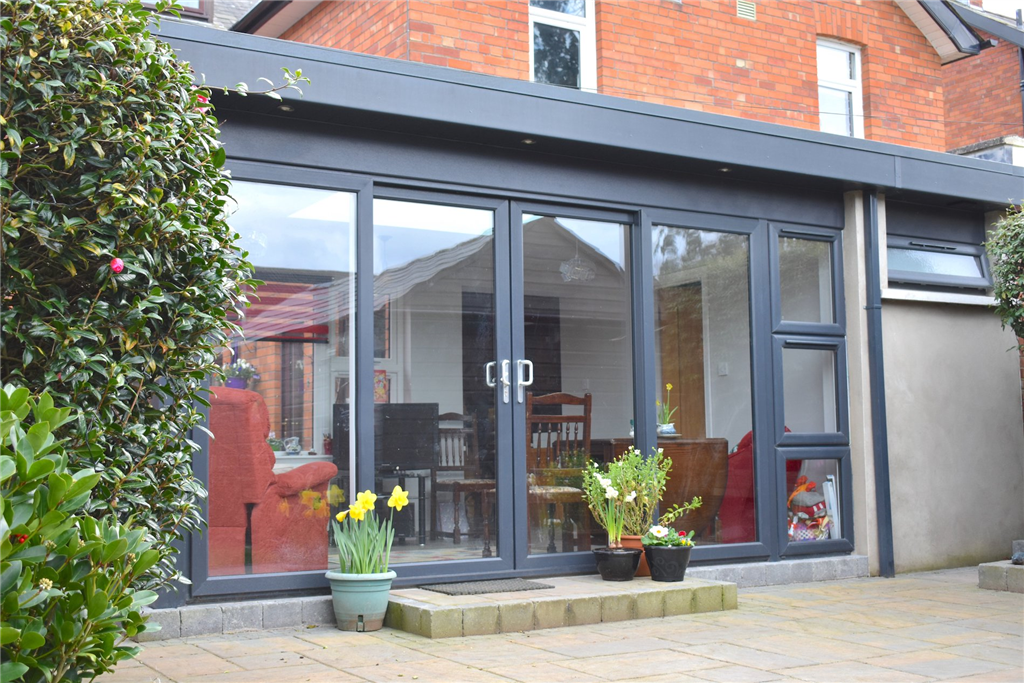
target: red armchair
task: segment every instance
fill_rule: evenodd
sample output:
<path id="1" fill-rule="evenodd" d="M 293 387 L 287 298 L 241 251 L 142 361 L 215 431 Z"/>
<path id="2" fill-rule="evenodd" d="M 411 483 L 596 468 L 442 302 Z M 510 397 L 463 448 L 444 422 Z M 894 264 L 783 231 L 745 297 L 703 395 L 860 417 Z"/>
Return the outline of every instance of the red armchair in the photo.
<path id="1" fill-rule="evenodd" d="M 251 572 L 256 573 L 326 569 L 329 508 L 326 497 L 328 483 L 338 469 L 331 463 L 311 463 L 278 475 L 272 473 L 276 458 L 266 440 L 269 434 L 269 413 L 261 396 L 253 391 L 223 387 L 212 388 L 209 426 L 215 437 L 210 442 L 209 473 L 209 571 L 211 575 L 246 574 L 246 541 L 251 542 Z"/>
<path id="2" fill-rule="evenodd" d="M 720 528 L 719 543 L 730 543 L 753 542 L 757 540 L 756 530 L 754 477 L 752 453 L 753 440 L 752 432 L 748 432 L 739 442 L 736 448 L 728 457 L 728 475 L 726 491 L 718 513 Z M 796 479 L 801 463 L 797 461 L 789 461 L 786 466 L 787 474 L 787 490 L 792 490 L 792 482 Z"/>

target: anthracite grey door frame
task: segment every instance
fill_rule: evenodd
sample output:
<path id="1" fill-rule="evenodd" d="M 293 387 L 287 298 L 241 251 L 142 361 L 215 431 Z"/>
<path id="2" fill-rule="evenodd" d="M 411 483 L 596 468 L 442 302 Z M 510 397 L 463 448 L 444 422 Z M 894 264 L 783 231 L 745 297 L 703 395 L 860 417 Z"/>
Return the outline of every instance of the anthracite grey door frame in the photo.
<path id="1" fill-rule="evenodd" d="M 775 442 L 775 333 L 786 331 L 778 326 L 772 312 L 778 310 L 777 259 L 773 260 L 771 222 L 762 218 L 563 198 L 467 187 L 445 183 L 363 175 L 233 159 L 227 164 L 236 179 L 353 192 L 357 195 L 356 266 L 357 270 L 355 426 L 356 432 L 356 487 L 373 489 L 373 240 L 373 197 L 492 209 L 495 213 L 496 334 L 499 358 L 515 359 L 514 350 L 523 350 L 522 321 L 522 282 L 513 275 L 522 262 L 521 212 L 615 221 L 630 225 L 634 411 L 637 445 L 644 453 L 656 446 L 655 415 L 647 400 L 655 395 L 652 229 L 661 225 L 749 235 L 750 334 L 757 527 L 758 542 L 696 547 L 693 556 L 695 563 L 771 559 L 792 555 L 850 552 L 852 548 L 852 498 L 849 456 L 819 447 L 795 451 Z M 826 452 L 841 462 L 844 540 L 789 545 L 785 528 L 785 458 L 824 457 Z M 517 567 L 509 564 L 526 542 L 525 516 L 520 524 L 510 495 L 499 496 L 497 518 L 500 529 L 497 557 L 461 562 L 401 564 L 397 585 L 417 584 L 426 580 L 526 576 L 594 570 L 589 552 L 526 557 Z M 220 577 L 209 577 L 207 537 L 192 535 L 189 575 L 193 581 L 192 596 L 199 600 L 248 595 L 325 589 L 323 571 Z M 502 424 L 499 409 L 498 446 L 510 454 L 518 453 L 515 407 L 511 407 Z M 525 457 L 505 458 L 512 495 L 525 491 Z M 836 238 L 833 259 L 841 259 L 839 231 L 833 228 L 784 224 L 788 228 Z M 207 437 L 200 430 L 196 438 L 204 453 L 196 461 L 196 475 L 207 481 Z M 813 328 L 815 332 L 845 345 L 845 330 Z M 844 371 L 839 403 L 841 412 L 848 411 Z M 843 314 L 841 287 L 837 286 L 836 316 Z M 837 284 L 841 283 L 841 262 L 833 263 Z M 810 332 L 791 328 L 789 335 Z"/>
<path id="2" fill-rule="evenodd" d="M 190 564 L 187 575 L 192 582 L 189 598 L 200 600 L 239 594 L 277 593 L 283 590 L 305 590 L 318 589 L 328 586 L 323 571 L 317 571 L 219 576 L 211 576 L 208 569 L 209 555 L 208 535 L 192 533 L 190 539 Z M 361 267 L 359 237 L 365 228 L 365 220 L 372 220 L 372 215 L 365 213 L 366 204 L 372 200 L 372 181 L 368 178 L 332 171 L 281 166 L 249 161 L 229 160 L 226 166 L 234 180 L 239 180 L 355 193 L 357 202 L 356 231 L 357 248 L 356 261 L 357 269 Z M 209 436 L 207 430 L 195 430 L 195 441 L 201 449 L 193 460 L 193 474 L 209 487 Z M 204 498 L 200 503 L 204 522 L 208 522 L 208 502 Z M 359 367 L 359 341 L 357 328 L 356 362 Z M 371 322 L 370 351 L 372 363 L 372 301 L 371 297 Z M 359 325 L 360 302 L 357 301 L 356 318 Z M 372 410 L 370 434 L 372 440 Z M 208 418 L 208 409 L 204 408 L 204 412 Z M 360 411 L 356 409 L 357 421 Z M 372 250 L 370 266 L 372 272 Z M 359 435 L 357 430 L 357 449 Z"/>
<path id="3" fill-rule="evenodd" d="M 495 557 L 432 563 L 415 562 L 398 565 L 401 569 L 396 585 L 422 583 L 425 579 L 442 578 L 452 580 L 506 575 L 514 570 L 513 509 L 512 419 L 511 404 L 503 404 L 500 395 L 500 385 L 494 388 L 496 427 L 495 453 L 497 544 Z M 415 189 L 394 185 L 376 184 L 372 198 L 490 210 L 494 218 L 494 275 L 496 360 L 511 358 L 510 339 L 511 315 L 509 309 L 509 201 L 498 198 Z M 358 452 L 357 465 L 361 490 L 374 490 L 375 474 L 374 420 L 372 387 L 373 359 L 373 233 L 372 224 L 362 236 L 369 254 L 370 269 L 357 271 L 357 291 L 368 293 L 369 321 L 356 320 L 363 330 L 369 329 L 369 339 L 363 348 L 369 350 L 368 358 L 361 355 L 357 346 L 358 388 L 361 384 L 370 386 L 356 410 L 365 417 L 367 424 L 358 424 L 365 438 Z"/>

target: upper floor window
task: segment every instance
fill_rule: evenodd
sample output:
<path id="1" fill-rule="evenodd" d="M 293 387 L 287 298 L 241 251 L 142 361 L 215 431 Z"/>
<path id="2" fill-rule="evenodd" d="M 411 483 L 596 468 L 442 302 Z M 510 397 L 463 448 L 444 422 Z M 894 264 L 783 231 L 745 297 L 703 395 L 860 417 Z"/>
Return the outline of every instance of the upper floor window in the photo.
<path id="1" fill-rule="evenodd" d="M 177 9 L 181 17 L 207 21 L 211 19 L 213 15 L 213 0 L 177 0 Z M 157 3 L 154 1 L 143 0 L 142 5 L 155 9 Z"/>
<path id="2" fill-rule="evenodd" d="M 532 48 L 530 54 L 531 81 L 593 91 L 596 90 L 596 62 L 594 0 L 530 0 L 530 33 L 532 37 Z"/>
<path id="3" fill-rule="evenodd" d="M 862 81 L 861 76 L 861 57 L 859 48 L 839 42 L 820 39 L 817 44 L 818 83 L 820 131 L 859 138 L 864 138 Z"/>

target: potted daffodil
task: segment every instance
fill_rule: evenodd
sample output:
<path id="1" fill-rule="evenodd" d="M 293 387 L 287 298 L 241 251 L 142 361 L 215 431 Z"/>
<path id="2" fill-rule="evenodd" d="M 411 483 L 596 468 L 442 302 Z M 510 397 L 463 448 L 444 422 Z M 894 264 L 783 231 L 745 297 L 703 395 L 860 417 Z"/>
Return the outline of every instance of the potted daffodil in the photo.
<path id="1" fill-rule="evenodd" d="M 352 631 L 372 631 L 381 629 L 387 608 L 390 589 L 397 572 L 389 570 L 390 553 L 394 536 L 393 514 L 408 505 L 408 492 L 396 485 L 387 502 L 390 512 L 387 518 L 379 520 L 375 508 L 378 496 L 369 490 L 360 493 L 347 510 L 339 512 L 332 523 L 333 537 L 338 551 L 339 571 L 327 571 L 326 576 L 331 584 L 334 610 L 338 629 Z"/>

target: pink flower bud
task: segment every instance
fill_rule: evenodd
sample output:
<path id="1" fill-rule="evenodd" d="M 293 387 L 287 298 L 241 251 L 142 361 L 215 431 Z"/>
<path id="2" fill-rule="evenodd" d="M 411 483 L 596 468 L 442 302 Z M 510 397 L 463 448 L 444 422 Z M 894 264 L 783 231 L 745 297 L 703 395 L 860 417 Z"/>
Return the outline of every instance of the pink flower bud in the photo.
<path id="1" fill-rule="evenodd" d="M 199 103 L 204 105 L 209 103 L 209 98 L 205 96 L 201 95 L 196 95 L 196 98 Z M 195 109 L 202 113 L 206 112 L 210 107 L 199 106 Z"/>
<path id="2" fill-rule="evenodd" d="M 124 263 L 122 259 L 115 257 L 110 261 L 110 267 L 114 273 L 120 273 L 124 268 Z"/>

